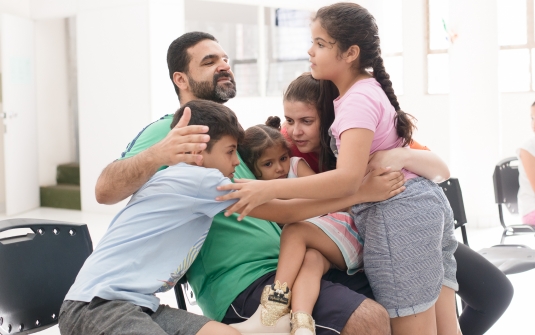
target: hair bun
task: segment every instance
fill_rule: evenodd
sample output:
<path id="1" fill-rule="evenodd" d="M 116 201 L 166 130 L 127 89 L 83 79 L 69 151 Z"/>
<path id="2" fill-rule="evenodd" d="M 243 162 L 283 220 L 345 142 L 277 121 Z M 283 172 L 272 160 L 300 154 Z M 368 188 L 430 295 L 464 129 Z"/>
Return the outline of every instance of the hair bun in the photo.
<path id="1" fill-rule="evenodd" d="M 279 130 L 281 129 L 281 119 L 277 116 L 270 116 L 264 124 L 268 126 Z"/>

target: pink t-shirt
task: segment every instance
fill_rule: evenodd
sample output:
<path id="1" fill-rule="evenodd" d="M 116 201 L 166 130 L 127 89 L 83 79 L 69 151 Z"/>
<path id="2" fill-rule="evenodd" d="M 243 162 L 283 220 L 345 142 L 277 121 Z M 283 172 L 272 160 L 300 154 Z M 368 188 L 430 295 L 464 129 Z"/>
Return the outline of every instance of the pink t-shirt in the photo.
<path id="1" fill-rule="evenodd" d="M 340 150 L 340 137 L 343 132 L 349 129 L 358 128 L 368 129 L 374 132 L 374 137 L 371 145 L 370 154 L 380 150 L 386 150 L 401 147 L 403 139 L 398 136 L 395 125 L 395 120 L 396 112 L 382 88 L 375 78 L 371 78 L 358 81 L 341 97 L 334 99 L 335 119 L 330 128 L 332 135 L 336 141 L 336 149 Z M 416 177 L 418 175 L 403 169 L 406 180 Z"/>

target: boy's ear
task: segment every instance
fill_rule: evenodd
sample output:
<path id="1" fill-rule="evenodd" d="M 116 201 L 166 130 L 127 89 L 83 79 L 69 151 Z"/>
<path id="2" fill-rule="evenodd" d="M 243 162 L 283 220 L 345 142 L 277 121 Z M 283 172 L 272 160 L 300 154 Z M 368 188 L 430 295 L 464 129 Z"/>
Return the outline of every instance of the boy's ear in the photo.
<path id="1" fill-rule="evenodd" d="M 174 72 L 173 75 L 173 81 L 177 87 L 181 90 L 187 90 L 189 87 L 189 83 L 188 78 L 186 74 L 182 72 Z"/>
<path id="2" fill-rule="evenodd" d="M 351 63 L 355 61 L 359 57 L 360 53 L 360 47 L 357 45 L 353 45 L 349 47 L 344 56 L 346 63 Z"/>

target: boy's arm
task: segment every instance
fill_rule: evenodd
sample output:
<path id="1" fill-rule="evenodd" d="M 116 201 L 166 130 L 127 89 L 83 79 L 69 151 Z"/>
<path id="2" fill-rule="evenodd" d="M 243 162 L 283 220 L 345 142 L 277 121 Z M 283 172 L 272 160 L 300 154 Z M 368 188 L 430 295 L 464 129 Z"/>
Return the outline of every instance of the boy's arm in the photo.
<path id="1" fill-rule="evenodd" d="M 450 176 L 449 168 L 439 156 L 430 151 L 405 148 L 390 149 L 392 150 L 379 151 L 370 156 L 370 160 L 368 165 L 368 169 L 373 169 L 379 167 L 390 167 L 394 170 L 400 170 L 403 168 L 437 183 L 447 180 Z"/>
<path id="2" fill-rule="evenodd" d="M 186 154 L 188 152 L 196 152 L 202 150 L 206 147 L 205 143 L 209 141 L 209 136 L 202 133 L 208 132 L 208 127 L 204 126 L 187 126 L 191 116 L 190 108 L 186 108 L 182 117 L 176 126 L 160 141 L 145 150 L 134 156 L 126 159 L 114 161 L 105 168 L 98 179 L 95 188 L 95 194 L 97 202 L 104 204 L 114 204 L 126 198 L 134 193 L 156 173 L 160 167 L 174 165 L 180 162 L 194 163 L 192 162 L 200 163 L 202 160 L 202 155 Z"/>
<path id="3" fill-rule="evenodd" d="M 349 197 L 334 199 L 302 199 L 280 200 L 272 200 L 253 209 L 248 215 L 254 217 L 283 224 L 287 224 L 332 212 L 337 211 L 341 208 L 346 208 L 355 204 L 372 201 L 382 201 L 400 193 L 405 189 L 404 185 L 403 174 L 399 172 L 391 172 L 386 168 L 381 168 L 371 172 L 371 173 L 365 177 L 362 185 L 358 192 L 354 195 Z M 241 214 L 241 209 L 236 212 Z"/>

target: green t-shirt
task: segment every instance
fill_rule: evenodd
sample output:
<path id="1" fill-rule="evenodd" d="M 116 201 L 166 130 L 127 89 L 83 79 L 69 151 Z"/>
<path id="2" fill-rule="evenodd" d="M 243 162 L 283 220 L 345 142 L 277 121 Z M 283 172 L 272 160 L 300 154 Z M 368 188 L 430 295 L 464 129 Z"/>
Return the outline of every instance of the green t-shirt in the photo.
<path id="1" fill-rule="evenodd" d="M 188 281 L 193 289 L 198 303 L 206 316 L 218 321 L 222 320 L 228 308 L 234 299 L 253 282 L 265 274 L 276 270 L 279 256 L 281 230 L 275 223 L 246 216 L 241 222 L 237 221 L 237 213 L 227 218 L 221 213 L 215 216 L 209 232 L 199 254 L 187 273 Z M 151 124 L 141 131 L 122 154 L 121 159 L 131 157 L 153 145 L 163 139 L 170 130 L 173 115 L 169 114 Z M 236 167 L 235 178 L 243 178 L 254 179 L 254 176 L 243 163 Z"/>

